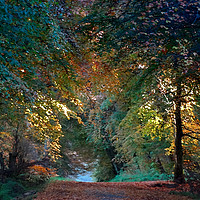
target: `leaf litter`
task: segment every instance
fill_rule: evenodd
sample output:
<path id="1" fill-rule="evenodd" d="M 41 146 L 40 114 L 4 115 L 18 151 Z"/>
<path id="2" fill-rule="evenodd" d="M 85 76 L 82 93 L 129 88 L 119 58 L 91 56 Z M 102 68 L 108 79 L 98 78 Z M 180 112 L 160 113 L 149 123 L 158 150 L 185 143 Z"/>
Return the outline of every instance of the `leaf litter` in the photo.
<path id="1" fill-rule="evenodd" d="M 135 182 L 93 182 L 95 183 L 87 182 L 63 181 L 56 181 L 51 183 L 42 191 L 38 194 L 36 200 L 122 200 L 120 199 L 129 200 L 189 200 L 193 198 L 186 196 L 171 194 L 170 192 L 186 192 L 190 191 L 190 186 L 187 184 L 182 184 L 180 185 L 170 181 L 157 181 Z"/>

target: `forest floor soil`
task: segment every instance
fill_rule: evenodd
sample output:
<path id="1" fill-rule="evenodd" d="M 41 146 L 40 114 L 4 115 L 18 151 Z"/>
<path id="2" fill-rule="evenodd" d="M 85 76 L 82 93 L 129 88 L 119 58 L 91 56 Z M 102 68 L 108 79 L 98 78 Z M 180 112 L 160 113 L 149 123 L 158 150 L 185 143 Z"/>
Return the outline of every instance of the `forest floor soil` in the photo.
<path id="1" fill-rule="evenodd" d="M 188 200 L 192 199 L 191 197 L 174 194 L 175 191 L 177 193 L 186 192 L 190 190 L 189 184 L 183 184 L 179 185 L 169 181 L 157 181 L 135 182 L 117 182 L 113 183 L 109 182 L 93 182 L 95 183 L 87 182 L 63 181 L 54 181 L 48 185 L 45 189 L 38 194 L 36 200 Z"/>

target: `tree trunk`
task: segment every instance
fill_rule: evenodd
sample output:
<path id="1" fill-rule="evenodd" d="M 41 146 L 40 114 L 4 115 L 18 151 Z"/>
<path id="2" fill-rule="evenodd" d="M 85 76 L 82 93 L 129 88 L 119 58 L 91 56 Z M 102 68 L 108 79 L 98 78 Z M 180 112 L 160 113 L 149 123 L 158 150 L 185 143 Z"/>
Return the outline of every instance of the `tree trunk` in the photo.
<path id="1" fill-rule="evenodd" d="M 15 153 L 9 153 L 9 165 L 8 163 L 9 171 L 9 176 L 11 176 L 15 174 L 17 169 L 16 161 L 17 157 L 17 154 Z"/>
<path id="2" fill-rule="evenodd" d="M 113 169 L 114 174 L 117 175 L 118 175 L 123 166 L 123 163 L 121 162 L 119 163 L 114 161 L 116 154 L 116 152 L 114 147 L 110 145 L 107 149 L 106 147 L 106 152 L 111 162 Z"/>
<path id="3" fill-rule="evenodd" d="M 159 169 L 161 173 L 165 174 L 166 172 L 159 157 L 157 159 L 157 164 Z"/>
<path id="4" fill-rule="evenodd" d="M 11 176 L 17 173 L 17 158 L 19 154 L 19 140 L 20 142 L 19 133 L 19 123 L 18 123 L 15 135 L 14 136 L 14 141 L 12 153 L 9 153 L 9 161 L 8 165 L 10 174 L 9 175 Z"/>
<path id="5" fill-rule="evenodd" d="M 5 169 L 5 165 L 4 161 L 3 154 L 4 153 L 0 152 L 0 172 L 1 178 L 1 182 L 4 183 L 4 177 Z"/>
<path id="6" fill-rule="evenodd" d="M 185 181 L 183 173 L 183 155 L 182 142 L 183 132 L 182 127 L 181 110 L 181 83 L 179 82 L 177 82 L 177 94 L 175 102 L 175 126 L 176 130 L 175 135 L 175 164 L 174 177 L 174 181 L 178 183 L 184 183 Z"/>

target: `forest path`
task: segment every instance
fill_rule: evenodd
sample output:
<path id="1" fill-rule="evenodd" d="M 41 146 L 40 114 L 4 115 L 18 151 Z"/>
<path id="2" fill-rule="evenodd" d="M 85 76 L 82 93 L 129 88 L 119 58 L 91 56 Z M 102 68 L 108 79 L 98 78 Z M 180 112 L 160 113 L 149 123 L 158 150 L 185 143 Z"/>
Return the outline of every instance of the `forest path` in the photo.
<path id="1" fill-rule="evenodd" d="M 181 196 L 169 194 L 170 191 L 183 191 L 188 185 L 184 185 L 178 186 L 172 182 L 166 181 L 159 181 L 137 182 L 123 182 L 117 183 L 101 182 L 99 183 L 67 181 L 56 181 L 51 183 L 50 183 L 46 189 L 38 194 L 36 200 L 124 200 L 182 200 L 190 200 L 190 198 L 185 196 Z"/>

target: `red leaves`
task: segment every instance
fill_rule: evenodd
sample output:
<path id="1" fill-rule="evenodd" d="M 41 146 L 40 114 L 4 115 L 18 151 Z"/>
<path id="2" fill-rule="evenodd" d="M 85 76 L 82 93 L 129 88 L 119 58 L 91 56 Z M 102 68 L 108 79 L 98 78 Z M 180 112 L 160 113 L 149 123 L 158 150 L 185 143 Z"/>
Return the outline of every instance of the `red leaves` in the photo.
<path id="1" fill-rule="evenodd" d="M 168 50 L 165 48 L 161 50 L 162 52 L 162 53 L 166 55 L 166 54 Z"/>

